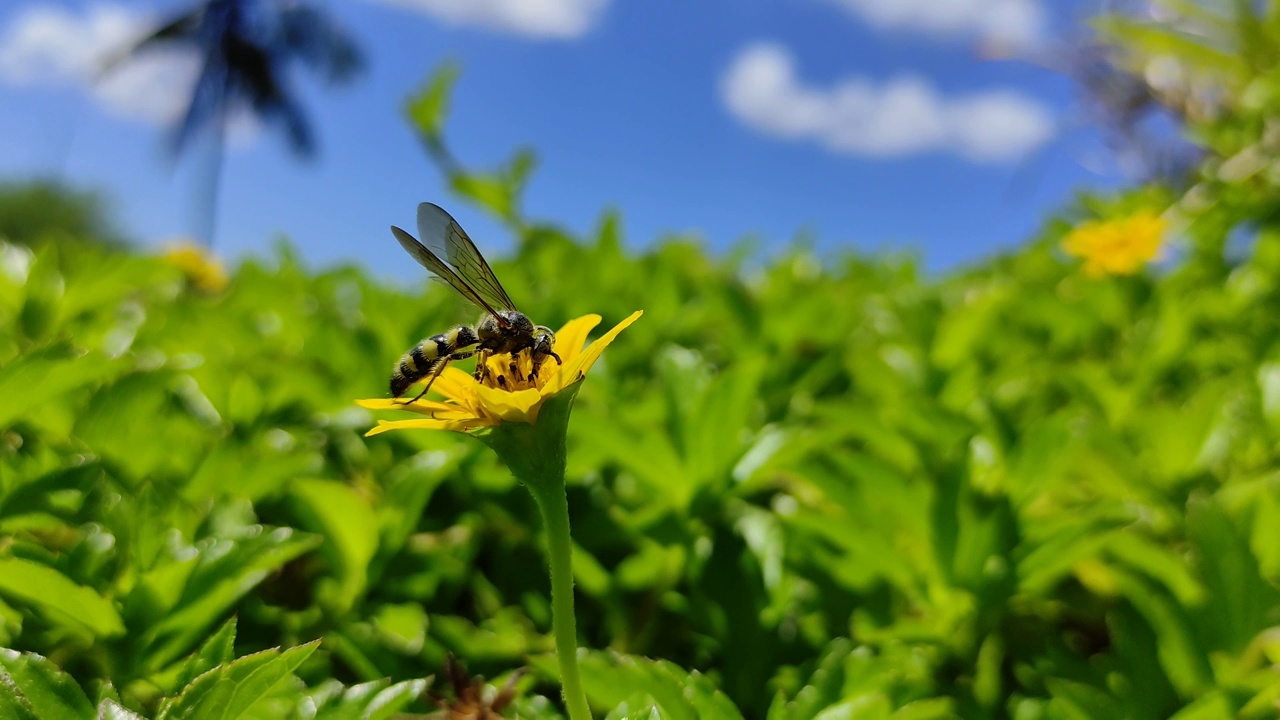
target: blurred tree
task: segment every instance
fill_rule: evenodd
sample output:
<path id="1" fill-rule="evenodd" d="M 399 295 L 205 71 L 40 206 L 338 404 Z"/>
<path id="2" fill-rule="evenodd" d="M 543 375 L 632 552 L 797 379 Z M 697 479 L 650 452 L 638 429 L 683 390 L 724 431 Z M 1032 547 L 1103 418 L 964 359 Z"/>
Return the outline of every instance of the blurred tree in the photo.
<path id="1" fill-rule="evenodd" d="M 1249 234 L 1260 228 L 1274 228 L 1280 213 L 1280 109 L 1280 2 L 1273 0 L 1222 2 L 1188 2 L 1184 0 L 1154 0 L 1130 11 L 1106 13 L 1094 21 L 1100 41 L 1108 47 L 1109 77 L 1126 77 L 1140 101 L 1133 108 L 1158 108 L 1199 151 L 1185 181 L 1173 185 L 1182 196 L 1176 207 L 1191 223 L 1192 248 L 1207 261 L 1220 263 L 1229 239 L 1243 229 Z"/>
<path id="2" fill-rule="evenodd" d="M 1106 142 L 1125 172 L 1140 182 L 1160 183 L 1183 191 L 1193 183 L 1197 167 L 1204 154 L 1201 148 L 1182 135 L 1186 119 L 1178 110 L 1167 105 L 1143 75 L 1125 67 L 1119 50 L 1091 39 L 1071 45 L 1061 70 L 1076 81 L 1082 91 L 1083 101 L 1091 123 L 1101 129 Z"/>
<path id="3" fill-rule="evenodd" d="M 25 245 L 36 244 L 47 240 L 85 242 L 113 245 L 123 244 L 108 219 L 100 197 L 93 193 L 73 190 L 55 182 L 40 181 L 28 183 L 0 183 L 0 239 Z"/>
<path id="4" fill-rule="evenodd" d="M 225 133 L 229 122 L 237 111 L 248 109 L 256 119 L 282 126 L 292 150 L 301 158 L 315 154 L 314 133 L 288 81 L 287 70 L 297 60 L 331 84 L 350 81 L 364 65 L 355 42 L 319 8 L 290 0 L 205 0 L 193 8 L 159 25 L 132 47 L 107 64 L 106 70 L 159 46 L 174 45 L 190 47 L 202 56 L 202 66 L 184 115 L 175 128 L 173 142 L 175 154 L 184 152 L 203 128 L 213 130 L 215 162 L 211 165 L 206 207 L 207 217 L 201 229 L 203 237 L 211 242 Z"/>

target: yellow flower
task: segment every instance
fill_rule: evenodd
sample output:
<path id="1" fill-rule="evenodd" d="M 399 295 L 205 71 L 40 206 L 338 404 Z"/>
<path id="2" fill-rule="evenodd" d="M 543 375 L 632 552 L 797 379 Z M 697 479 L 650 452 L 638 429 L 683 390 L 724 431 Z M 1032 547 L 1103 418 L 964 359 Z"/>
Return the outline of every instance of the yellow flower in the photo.
<path id="1" fill-rule="evenodd" d="M 167 246 L 161 256 L 163 261 L 181 271 L 191 286 L 204 292 L 215 293 L 222 291 L 228 285 L 228 277 L 219 259 L 204 247 L 190 240 L 183 240 Z"/>
<path id="2" fill-rule="evenodd" d="M 1166 219 L 1153 210 L 1145 209 L 1127 217 L 1103 221 L 1091 221 L 1080 224 L 1063 239 L 1061 246 L 1067 253 L 1084 259 L 1084 272 L 1093 278 L 1109 274 L 1134 274 L 1145 264 L 1158 256 L 1168 224 Z"/>
<path id="3" fill-rule="evenodd" d="M 577 664 L 576 631 L 573 603 L 572 545 L 565 482 L 567 428 L 574 399 L 587 372 L 616 337 L 643 314 L 637 311 L 585 348 L 588 333 L 602 320 L 599 315 L 589 315 L 571 321 L 557 333 L 554 349 L 562 362 L 546 360 L 534 368 L 531 350 L 491 356 L 480 369 L 479 379 L 450 365 L 431 385 L 444 399 L 406 403 L 388 399 L 360 400 L 357 404 L 369 409 L 402 409 L 429 416 L 423 419 L 380 421 L 366 436 L 397 429 L 421 429 L 467 431 L 491 448 L 535 498 L 546 534 L 551 585 L 552 623 L 563 695 L 572 720 L 591 720 Z"/>
<path id="4" fill-rule="evenodd" d="M 563 363 L 547 360 L 535 372 L 530 352 L 523 351 L 513 356 L 505 354 L 489 356 L 483 382 L 453 366 L 447 367 L 431 387 L 443 396 L 443 401 L 423 400 L 407 404 L 393 399 L 358 400 L 358 404 L 364 408 L 405 410 L 429 416 L 424 419 L 382 420 L 365 435 L 370 436 L 391 430 L 408 429 L 432 429 L 464 431 L 507 423 L 536 423 L 544 402 L 583 378 L 605 349 L 620 333 L 643 314 L 638 310 L 587 347 L 583 347 L 589 332 L 602 320 L 599 315 L 588 315 L 570 321 L 556 335 L 555 349 Z"/>

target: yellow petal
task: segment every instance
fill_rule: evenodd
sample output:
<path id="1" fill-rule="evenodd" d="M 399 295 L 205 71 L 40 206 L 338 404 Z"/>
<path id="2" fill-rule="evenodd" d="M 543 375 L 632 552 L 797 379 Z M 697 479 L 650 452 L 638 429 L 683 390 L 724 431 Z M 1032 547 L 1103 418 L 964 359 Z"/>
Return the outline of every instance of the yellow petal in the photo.
<path id="1" fill-rule="evenodd" d="M 643 310 L 638 310 L 615 326 L 604 335 L 596 340 L 571 362 L 567 361 L 555 376 L 550 379 L 542 391 L 543 396 L 548 396 L 558 392 L 568 385 L 575 382 L 586 374 L 608 346 L 621 332 L 633 323 L 643 314 Z"/>
<path id="2" fill-rule="evenodd" d="M 517 392 L 509 392 L 505 390 L 477 385 L 476 392 L 481 405 L 486 413 L 506 422 L 523 422 L 530 423 L 536 420 L 536 406 L 542 401 L 542 396 L 537 389 L 530 388 Z"/>
<path id="3" fill-rule="evenodd" d="M 405 429 L 445 430 L 460 431 L 478 427 L 497 424 L 496 420 L 469 417 L 461 420 L 417 419 L 390 421 L 380 420 L 377 426 L 371 429 L 366 433 L 366 437 L 389 431 Z"/>
<path id="4" fill-rule="evenodd" d="M 400 404 L 393 400 L 387 399 L 360 399 L 355 401 L 357 405 L 364 408 L 377 410 L 382 409 L 393 409 L 393 405 Z"/>
<path id="5" fill-rule="evenodd" d="M 457 406 L 433 401 L 422 400 L 412 403 L 399 399 L 369 399 L 356 401 L 357 405 L 372 410 L 400 410 L 429 415 L 439 412 L 457 410 Z"/>
<path id="6" fill-rule="evenodd" d="M 603 319 L 597 314 L 589 314 L 569 321 L 556 334 L 555 350 L 564 364 L 571 363 L 578 355 L 585 344 L 590 331 Z"/>
<path id="7" fill-rule="evenodd" d="M 482 417 L 468 408 L 464 408 L 460 406 L 451 406 L 446 410 L 438 410 L 431 414 L 433 418 L 443 420 L 459 420 Z"/>
<path id="8" fill-rule="evenodd" d="M 1085 274 L 1093 277 L 1109 274 L 1132 274 L 1140 271 L 1145 264 L 1159 258 L 1167 229 L 1168 219 L 1151 209 L 1144 209 L 1128 217 L 1079 223 L 1063 240 L 1061 246 L 1064 252 L 1083 258 Z"/>
<path id="9" fill-rule="evenodd" d="M 500 355 L 490 355 L 485 360 L 485 365 L 491 378 L 508 373 L 508 366 L 512 358 L 506 354 Z"/>
<path id="10" fill-rule="evenodd" d="M 474 408 L 474 391 L 477 383 L 472 375 L 455 367 L 447 367 L 432 385 L 432 390 L 437 391 L 448 400 Z"/>
<path id="11" fill-rule="evenodd" d="M 162 256 L 165 262 L 178 269 L 185 275 L 192 286 L 207 292 L 219 292 L 228 285 L 228 277 L 219 259 L 206 248 L 193 241 L 187 240 L 168 246 Z"/>

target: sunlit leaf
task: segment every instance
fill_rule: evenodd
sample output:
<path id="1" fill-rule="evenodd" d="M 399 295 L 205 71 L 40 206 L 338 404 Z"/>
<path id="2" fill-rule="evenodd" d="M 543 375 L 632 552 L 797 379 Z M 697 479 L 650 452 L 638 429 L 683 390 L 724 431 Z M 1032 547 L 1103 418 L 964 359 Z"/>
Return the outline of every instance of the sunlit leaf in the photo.
<path id="1" fill-rule="evenodd" d="M 78 584 L 54 568 L 16 557 L 0 557 L 0 595 L 31 606 L 47 616 L 51 622 L 80 632 L 107 637 L 124 634 L 125 628 L 113 603 L 100 595 L 93 589 Z"/>
<path id="2" fill-rule="evenodd" d="M 678 720 L 715 717 L 729 719 L 742 717 L 740 711 L 705 676 L 683 670 L 667 661 L 596 653 L 583 657 L 582 672 L 584 687 L 593 706 L 612 709 L 625 706 L 628 710 L 616 717 L 633 717 L 646 716 L 648 706 L 655 706 L 662 717 Z"/>
<path id="3" fill-rule="evenodd" d="M 43 407 L 75 391 L 91 387 L 119 373 L 125 362 L 98 357 L 81 356 L 66 344 L 56 344 L 24 355 L 15 361 L 0 367 L 0 396 L 6 399 L 0 406 L 0 427 L 6 427 L 32 413 L 39 414 Z"/>
<path id="4" fill-rule="evenodd" d="M 29 717 L 43 720 L 86 719 L 95 718 L 93 706 L 73 678 L 60 670 L 52 661 L 38 655 L 0 648 L 0 709 L 6 709 L 5 717 L 24 718 Z"/>
<path id="5" fill-rule="evenodd" d="M 187 578 L 177 605 L 161 620 L 153 624 L 142 638 L 148 648 L 150 667 L 158 668 L 175 659 L 194 644 L 212 623 L 217 621 L 229 607 L 283 565 L 319 545 L 322 538 L 284 528 L 255 528 L 247 537 L 206 541 L 198 548 L 199 559 Z"/>
<path id="6" fill-rule="evenodd" d="M 348 485 L 322 480 L 298 480 L 292 485 L 291 494 L 296 500 L 307 527 L 326 539 L 321 547 L 335 567 L 339 582 L 339 590 L 334 602 L 340 608 L 350 607 L 364 591 L 367 580 L 367 567 L 378 547 L 378 524 L 369 502 Z"/>
<path id="7" fill-rule="evenodd" d="M 237 659 L 208 671 L 188 684 L 173 701 L 164 705 L 156 720 L 202 720 L 206 718 L 222 720 L 234 720 L 243 716 L 252 705 L 261 699 L 277 684 L 289 677 L 317 648 L 319 641 L 285 650 L 271 649 Z"/>
<path id="8" fill-rule="evenodd" d="M 439 66 L 420 90 L 409 99 L 406 108 L 410 120 L 426 137 L 439 138 L 443 133 L 444 122 L 447 117 L 453 87 L 462 71 L 457 63 L 446 63 Z"/>

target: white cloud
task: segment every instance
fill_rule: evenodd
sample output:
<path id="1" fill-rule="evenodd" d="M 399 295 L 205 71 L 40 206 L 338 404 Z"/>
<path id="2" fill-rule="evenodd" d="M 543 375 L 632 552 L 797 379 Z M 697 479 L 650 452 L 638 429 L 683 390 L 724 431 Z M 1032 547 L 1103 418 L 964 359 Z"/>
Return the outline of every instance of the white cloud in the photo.
<path id="1" fill-rule="evenodd" d="M 1004 47 L 1016 49 L 1028 48 L 1043 39 L 1047 24 L 1046 14 L 1038 0 L 831 0 L 879 29 L 910 29 L 941 37 L 975 38 Z"/>
<path id="2" fill-rule="evenodd" d="M 609 0 L 379 0 L 426 13 L 451 24 L 474 26 L 537 38 L 550 39 L 566 39 L 578 37 L 586 33 L 602 13 Z"/>
<path id="3" fill-rule="evenodd" d="M 92 6 L 82 15 L 77 15 L 59 6 L 38 4 L 26 7 L 0 35 L 0 80 L 17 85 L 61 85 L 78 87 L 88 92 L 110 112 L 118 116 L 156 123 L 170 123 L 183 113 L 199 68 L 199 59 L 192 53 L 175 50 L 155 50 L 123 63 L 107 74 L 101 73 L 104 63 L 136 42 L 151 25 L 153 19 L 120 5 L 105 4 Z"/>
<path id="4" fill-rule="evenodd" d="M 1016 159 L 1042 145 L 1053 134 L 1054 124 L 1050 112 L 1040 104 L 1011 91 L 995 91 L 954 99 L 945 98 L 925 80 L 906 76 L 878 86 L 863 78 L 848 78 L 827 89 L 805 86 L 796 73 L 794 61 L 785 48 L 773 43 L 753 43 L 738 55 L 722 80 L 722 99 L 732 114 L 751 127 L 766 134 L 794 140 L 812 140 L 833 151 L 853 155 L 887 157 L 934 151 L 950 151 L 977 162 L 1000 162 Z"/>

